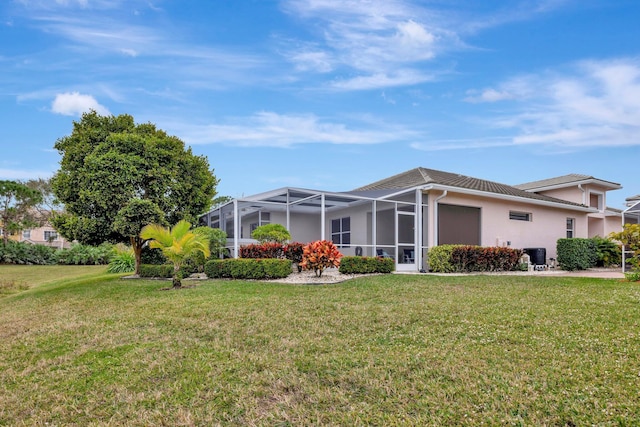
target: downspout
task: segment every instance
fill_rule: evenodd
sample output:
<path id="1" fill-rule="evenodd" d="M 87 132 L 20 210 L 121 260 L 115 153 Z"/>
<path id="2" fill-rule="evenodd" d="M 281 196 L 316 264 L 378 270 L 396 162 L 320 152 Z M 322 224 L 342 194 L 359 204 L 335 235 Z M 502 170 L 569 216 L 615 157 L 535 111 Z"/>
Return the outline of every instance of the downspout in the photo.
<path id="1" fill-rule="evenodd" d="M 578 188 L 582 193 L 582 204 L 586 206 L 587 206 L 586 199 L 586 191 L 582 186 L 582 184 L 578 184 Z"/>
<path id="2" fill-rule="evenodd" d="M 440 200 L 447 196 L 448 192 L 448 190 L 444 190 L 443 194 L 437 197 L 434 201 L 434 246 L 438 246 L 438 241 L 439 237 L 438 228 L 439 228 L 438 223 L 439 220 L 438 215 L 438 204 L 439 200 Z"/>
<path id="3" fill-rule="evenodd" d="M 325 195 L 323 192 L 321 195 L 321 240 L 325 240 L 325 214 L 326 216 L 325 209 Z"/>
<path id="4" fill-rule="evenodd" d="M 291 233 L 290 220 L 290 193 L 289 189 L 287 189 L 286 202 L 286 227 L 290 234 Z"/>

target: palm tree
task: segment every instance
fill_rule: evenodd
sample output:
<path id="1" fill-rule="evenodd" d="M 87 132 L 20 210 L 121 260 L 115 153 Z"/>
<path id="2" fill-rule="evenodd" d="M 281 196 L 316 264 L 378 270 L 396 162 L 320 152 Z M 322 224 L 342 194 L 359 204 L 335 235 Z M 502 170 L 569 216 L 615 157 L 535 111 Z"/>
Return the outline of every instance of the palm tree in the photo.
<path id="1" fill-rule="evenodd" d="M 140 233 L 140 238 L 147 240 L 151 240 L 149 244 L 151 248 L 160 248 L 166 258 L 173 262 L 174 266 L 173 277 L 173 288 L 181 288 L 181 283 L 180 268 L 185 259 L 194 252 L 202 252 L 206 258 L 210 256 L 209 243 L 206 237 L 199 233 L 194 233 L 190 231 L 191 225 L 187 220 L 181 220 L 170 229 L 157 224 L 150 224 L 144 227 Z"/>

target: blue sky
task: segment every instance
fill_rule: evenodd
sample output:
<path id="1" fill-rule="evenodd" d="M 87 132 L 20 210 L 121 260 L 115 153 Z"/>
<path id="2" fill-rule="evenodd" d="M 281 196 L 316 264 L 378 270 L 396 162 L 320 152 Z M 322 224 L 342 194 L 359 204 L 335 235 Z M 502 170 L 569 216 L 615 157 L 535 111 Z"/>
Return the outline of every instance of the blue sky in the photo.
<path id="1" fill-rule="evenodd" d="M 0 136 L 0 179 L 26 179 L 52 176 L 61 157 L 52 147 L 57 139 L 69 134 L 74 120 L 91 108 L 103 114 L 131 114 L 138 123 L 150 122 L 183 140 L 198 154 L 206 155 L 220 182 L 218 194 L 238 197 L 287 186 L 344 191 L 419 166 L 515 184 L 572 173 L 586 174 L 622 184 L 624 188 L 608 194 L 608 205 L 622 209 L 625 198 L 640 192 L 640 3 L 635 0 L 507 0 L 503 1 L 343 0 L 4 0 L 0 5 L 0 105 L 2 129 Z"/>

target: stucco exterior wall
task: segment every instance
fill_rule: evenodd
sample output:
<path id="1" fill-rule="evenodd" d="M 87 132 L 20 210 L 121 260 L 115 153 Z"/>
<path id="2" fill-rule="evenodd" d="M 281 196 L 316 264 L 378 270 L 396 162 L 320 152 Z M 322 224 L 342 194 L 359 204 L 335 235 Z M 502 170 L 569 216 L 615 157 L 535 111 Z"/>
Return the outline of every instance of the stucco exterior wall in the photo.
<path id="1" fill-rule="evenodd" d="M 575 203 L 581 204 L 586 203 L 582 191 L 576 186 L 573 187 L 556 189 L 537 192 L 539 194 L 545 195 L 551 197 Z"/>
<path id="2" fill-rule="evenodd" d="M 481 246 L 508 246 L 514 248 L 546 248 L 546 258 L 556 258 L 556 243 L 559 238 L 565 238 L 567 234 L 567 218 L 575 218 L 574 237 L 588 237 L 588 223 L 586 213 L 560 209 L 524 203 L 516 203 L 509 201 L 489 200 L 478 197 L 449 192 L 445 198 L 439 199 L 440 203 L 481 208 Z M 531 214 L 531 221 L 525 221 L 509 220 L 509 211 L 527 212 Z M 431 216 L 436 208 L 433 200 L 442 193 L 430 195 L 429 207 Z M 432 238 L 435 224 L 430 224 L 430 241 Z M 430 242 L 431 246 L 435 242 Z"/>

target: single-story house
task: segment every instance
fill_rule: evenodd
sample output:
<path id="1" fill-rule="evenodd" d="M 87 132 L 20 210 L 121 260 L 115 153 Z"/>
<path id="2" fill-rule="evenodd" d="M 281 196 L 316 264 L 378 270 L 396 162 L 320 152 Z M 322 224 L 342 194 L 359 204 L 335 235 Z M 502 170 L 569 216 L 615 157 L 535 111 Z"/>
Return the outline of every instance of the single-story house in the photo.
<path id="1" fill-rule="evenodd" d="M 448 172 L 419 167 L 350 191 L 335 192 L 287 187 L 247 197 L 238 198 L 214 208 L 200 218 L 201 224 L 225 230 L 231 256 L 237 256 L 240 246 L 252 243 L 251 233 L 256 227 L 269 223 L 280 223 L 290 231 L 293 241 L 306 242 L 321 239 L 332 240 L 344 255 L 384 256 L 394 258 L 398 271 L 417 271 L 428 268 L 426 254 L 430 247 L 443 244 L 464 244 L 534 249 L 544 254 L 546 260 L 556 257 L 556 242 L 559 238 L 604 236 L 621 228 L 623 211 L 606 208 L 606 195 L 608 191 L 620 189 L 620 184 L 585 175 L 575 174 L 513 186 Z"/>

